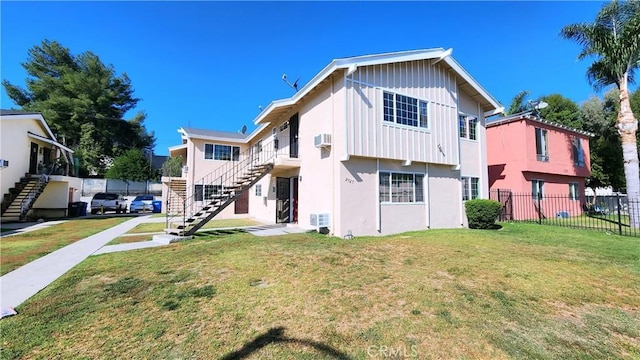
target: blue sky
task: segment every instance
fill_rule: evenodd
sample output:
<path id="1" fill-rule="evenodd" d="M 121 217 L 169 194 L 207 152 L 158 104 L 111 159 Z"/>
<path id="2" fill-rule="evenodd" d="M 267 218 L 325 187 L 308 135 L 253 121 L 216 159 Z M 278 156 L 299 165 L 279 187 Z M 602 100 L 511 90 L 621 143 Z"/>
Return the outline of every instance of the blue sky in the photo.
<path id="1" fill-rule="evenodd" d="M 181 143 L 176 129 L 185 126 L 237 132 L 244 124 L 251 130 L 260 105 L 266 107 L 271 101 L 291 96 L 294 92 L 280 78 L 285 72 L 291 81 L 299 77 L 302 86 L 334 58 L 395 51 L 440 47 L 453 49 L 453 57 L 490 93 L 506 106 L 517 92 L 529 89 L 532 98 L 553 93 L 559 93 L 579 103 L 596 94 L 586 81 L 585 71 L 589 63 L 576 61 L 580 48 L 575 44 L 559 37 L 559 30 L 567 24 L 594 20 L 602 2 L 459 2 L 111 2 L 1 2 L 1 78 L 24 87 L 26 75 L 20 64 L 26 60 L 27 50 L 45 39 L 56 40 L 76 54 L 92 50 L 105 64 L 112 64 L 118 74 L 125 72 L 130 77 L 137 97 L 142 99 L 136 110 L 147 112 L 146 128 L 157 135 L 155 154 L 168 155 L 167 147 Z M 16 107 L 2 87 L 1 108 Z"/>

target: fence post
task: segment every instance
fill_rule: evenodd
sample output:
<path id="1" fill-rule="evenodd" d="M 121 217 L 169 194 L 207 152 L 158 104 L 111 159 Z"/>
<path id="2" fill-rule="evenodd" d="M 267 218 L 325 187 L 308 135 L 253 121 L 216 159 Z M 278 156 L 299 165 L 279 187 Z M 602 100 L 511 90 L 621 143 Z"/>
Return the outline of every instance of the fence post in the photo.
<path id="1" fill-rule="evenodd" d="M 620 197 L 618 192 L 616 192 L 617 207 L 618 225 L 619 231 L 619 235 L 622 235 L 622 231 L 621 214 L 621 206 Z"/>
<path id="2" fill-rule="evenodd" d="M 536 194 L 537 202 L 538 222 L 540 225 L 541 223 L 542 218 L 541 205 L 541 194 L 539 193 Z"/>

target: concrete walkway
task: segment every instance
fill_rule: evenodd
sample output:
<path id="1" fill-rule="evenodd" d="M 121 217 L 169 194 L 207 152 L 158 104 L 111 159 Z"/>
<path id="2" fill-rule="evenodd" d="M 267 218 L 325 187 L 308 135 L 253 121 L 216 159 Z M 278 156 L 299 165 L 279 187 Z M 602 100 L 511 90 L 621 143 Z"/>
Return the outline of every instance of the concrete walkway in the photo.
<path id="1" fill-rule="evenodd" d="M 78 241 L 29 263 L 0 277 L 0 307 L 2 308 L 18 306 L 88 257 L 113 239 L 129 231 L 139 224 L 151 221 L 149 216 L 141 216 L 130 220 L 94 235 Z"/>
<path id="2" fill-rule="evenodd" d="M 151 241 L 146 241 L 105 246 L 110 241 L 126 233 L 141 223 L 165 222 L 165 218 L 153 218 L 149 215 L 137 217 L 99 233 L 78 241 L 56 251 L 35 260 L 0 277 L 0 308 L 17 307 L 88 257 L 94 255 L 169 245 L 169 242 Z M 288 227 L 283 224 L 265 225 L 209 229 L 200 230 L 199 232 L 208 232 L 243 231 L 258 236 L 274 236 L 292 233 L 300 233 L 306 231 L 295 227 Z M 36 225 L 35 230 L 43 227 Z"/>

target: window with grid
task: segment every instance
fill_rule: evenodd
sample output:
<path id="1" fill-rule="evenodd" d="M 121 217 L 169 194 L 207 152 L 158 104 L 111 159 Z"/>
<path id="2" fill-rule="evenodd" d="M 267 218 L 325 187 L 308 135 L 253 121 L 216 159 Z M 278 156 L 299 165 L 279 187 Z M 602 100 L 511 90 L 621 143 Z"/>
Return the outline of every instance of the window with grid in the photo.
<path id="1" fill-rule="evenodd" d="M 256 186 L 255 184 L 255 196 L 262 196 L 262 188 L 261 184 L 257 184 Z"/>
<path id="2" fill-rule="evenodd" d="M 478 120 L 476 117 L 472 117 L 467 115 L 459 114 L 459 134 L 460 138 L 466 138 L 472 140 L 477 140 L 477 128 Z"/>
<path id="3" fill-rule="evenodd" d="M 472 140 L 477 140 L 477 122 L 478 122 L 477 118 L 468 118 L 468 123 L 469 139 Z"/>
<path id="4" fill-rule="evenodd" d="M 463 201 L 479 198 L 480 194 L 479 189 L 479 178 L 475 177 L 461 177 L 462 197 Z"/>
<path id="5" fill-rule="evenodd" d="M 569 185 L 569 196 L 571 200 L 579 200 L 578 190 L 579 186 L 580 185 L 576 182 L 570 182 Z"/>
<path id="6" fill-rule="evenodd" d="M 424 174 L 402 173 L 381 172 L 379 178 L 380 202 L 387 203 L 403 203 L 424 202 L 424 189 L 423 185 L 424 179 Z"/>
<path id="7" fill-rule="evenodd" d="M 222 190 L 222 185 L 194 185 L 194 196 L 196 201 L 201 201 L 208 200 L 212 199 L 215 195 L 220 195 Z"/>
<path id="8" fill-rule="evenodd" d="M 231 161 L 229 160 L 237 161 L 239 160 L 240 148 L 236 146 L 225 145 L 209 144 L 205 144 L 205 159 L 212 160 L 216 160 Z"/>
<path id="9" fill-rule="evenodd" d="M 384 121 L 397 123 L 398 124 L 427 129 L 429 125 L 428 118 L 428 102 L 407 96 L 388 92 L 383 92 L 383 103 Z"/>
<path id="10" fill-rule="evenodd" d="M 459 134 L 460 138 L 466 138 L 467 136 L 467 123 L 466 116 L 464 115 L 459 115 Z"/>

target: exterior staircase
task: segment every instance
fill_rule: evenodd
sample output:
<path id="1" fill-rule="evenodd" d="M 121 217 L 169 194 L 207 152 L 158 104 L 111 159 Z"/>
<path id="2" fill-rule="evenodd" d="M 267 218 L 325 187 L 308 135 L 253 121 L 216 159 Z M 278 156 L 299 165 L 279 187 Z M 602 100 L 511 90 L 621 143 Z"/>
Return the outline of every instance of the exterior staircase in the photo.
<path id="1" fill-rule="evenodd" d="M 168 185 L 169 190 L 168 192 L 166 213 L 176 214 L 177 213 L 181 213 L 183 206 L 183 202 L 186 198 L 187 194 L 186 187 L 186 180 L 182 179 L 174 179 L 172 178 Z"/>
<path id="2" fill-rule="evenodd" d="M 26 177 L 21 179 L 20 183 L 16 183 L 16 187 L 10 189 L 10 193 L 4 195 L 1 218 L 2 222 L 17 221 L 25 221 L 27 213 L 31 208 L 37 199 L 44 190 L 48 182 L 49 177 L 45 175 L 41 175 L 36 177 Z"/>
<path id="3" fill-rule="evenodd" d="M 189 193 L 186 188 L 186 184 L 177 183 L 175 194 L 167 199 L 167 216 L 165 233 L 180 236 L 188 236 L 192 235 L 203 226 L 236 200 L 241 194 L 247 191 L 257 182 L 272 171 L 274 167 L 274 161 L 278 152 L 273 143 L 264 145 L 260 144 L 247 150 L 236 159 L 228 161 L 226 164 L 199 180 L 194 182 L 193 190 Z M 179 196 L 181 186 L 183 186 L 185 197 Z"/>

